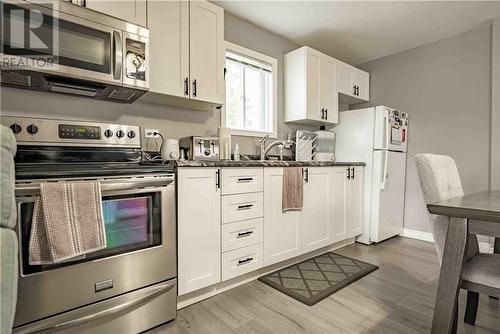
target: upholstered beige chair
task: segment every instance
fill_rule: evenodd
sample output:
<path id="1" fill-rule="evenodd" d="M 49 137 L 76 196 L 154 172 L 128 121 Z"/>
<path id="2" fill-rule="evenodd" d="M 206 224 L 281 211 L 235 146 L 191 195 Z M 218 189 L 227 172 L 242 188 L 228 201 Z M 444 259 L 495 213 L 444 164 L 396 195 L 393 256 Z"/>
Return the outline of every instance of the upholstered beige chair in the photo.
<path id="1" fill-rule="evenodd" d="M 479 292 L 499 297 L 500 293 L 500 254 L 479 254 L 477 235 L 470 235 L 467 251 L 467 260 L 463 267 L 461 288 L 468 290 L 467 303 L 464 322 L 474 325 L 476 318 L 479 299 Z M 425 202 L 427 204 L 464 195 L 459 174 L 454 160 L 448 156 L 428 154 L 417 154 L 415 158 L 419 179 Z M 449 221 L 449 217 L 429 214 L 429 219 L 440 263 L 442 262 L 443 253 Z"/>
<path id="2" fill-rule="evenodd" d="M 14 193 L 15 174 L 14 169 L 14 162 L 13 158 L 16 152 L 16 141 L 10 129 L 0 125 L 1 144 L 0 151 L 0 162 L 1 166 L 0 177 L 1 184 L 0 195 L 1 199 L 0 220 L 0 296 L 1 302 L 0 333 L 11 333 L 15 314 L 17 294 L 18 266 L 18 245 L 16 233 L 12 230 L 16 223 L 16 209 Z"/>

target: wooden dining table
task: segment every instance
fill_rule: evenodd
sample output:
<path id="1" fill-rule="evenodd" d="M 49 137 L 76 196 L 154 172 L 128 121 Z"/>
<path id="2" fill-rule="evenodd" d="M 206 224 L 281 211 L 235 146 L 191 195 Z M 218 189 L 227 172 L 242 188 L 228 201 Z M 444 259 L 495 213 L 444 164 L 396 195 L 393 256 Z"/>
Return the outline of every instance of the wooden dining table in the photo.
<path id="1" fill-rule="evenodd" d="M 454 326 L 454 320 L 458 295 L 460 290 L 462 267 L 466 259 L 468 235 L 473 234 L 495 237 L 495 252 L 500 254 L 500 190 L 474 193 L 426 205 L 430 213 L 450 217 L 442 261 L 432 326 L 432 334 L 452 333 Z"/>

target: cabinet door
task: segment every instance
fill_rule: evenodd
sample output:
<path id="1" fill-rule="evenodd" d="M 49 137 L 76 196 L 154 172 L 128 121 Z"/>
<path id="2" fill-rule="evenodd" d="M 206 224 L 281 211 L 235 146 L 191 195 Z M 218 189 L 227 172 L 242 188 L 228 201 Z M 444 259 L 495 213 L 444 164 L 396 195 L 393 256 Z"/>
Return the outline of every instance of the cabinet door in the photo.
<path id="1" fill-rule="evenodd" d="M 358 88 L 358 93 L 357 97 L 360 99 L 368 101 L 369 99 L 369 73 L 354 68 L 353 75 L 352 73 L 353 81 L 353 85 L 356 85 Z"/>
<path id="2" fill-rule="evenodd" d="M 86 7 L 123 20 L 129 22 L 145 27 L 146 27 L 147 23 L 147 19 L 146 0 L 125 0 L 127 1 L 119 0 L 86 0 L 85 5 Z"/>
<path id="3" fill-rule="evenodd" d="M 320 109 L 325 108 L 325 117 L 324 121 L 331 123 L 338 123 L 338 106 L 336 106 L 337 102 L 335 91 L 335 78 L 334 80 L 335 65 L 333 59 L 325 55 L 322 55 L 320 65 Z"/>
<path id="4" fill-rule="evenodd" d="M 324 167 L 310 167 L 304 169 L 305 180 L 304 185 L 304 204 L 302 212 L 303 236 L 303 253 L 308 252 L 331 244 L 331 225 L 330 220 L 331 216 L 330 212 L 332 204 L 331 192 L 332 182 L 332 168 Z"/>
<path id="5" fill-rule="evenodd" d="M 225 61 L 224 36 L 224 12 L 222 8 L 205 1 L 190 1 L 190 75 L 191 81 L 190 98 L 208 102 L 224 104 L 225 95 L 224 68 Z"/>
<path id="6" fill-rule="evenodd" d="M 349 207 L 349 181 L 347 178 L 347 171 L 348 167 L 334 167 L 332 173 L 332 186 L 330 187 L 332 200 L 331 217 L 330 219 L 332 227 L 331 241 L 336 242 L 350 238 L 349 237 L 349 217 L 348 213 Z"/>
<path id="7" fill-rule="evenodd" d="M 352 81 L 352 72 L 354 68 L 350 65 L 347 64 L 340 61 L 337 61 L 335 65 L 335 81 L 336 91 L 343 94 L 350 96 L 354 96 L 354 85 Z"/>
<path id="8" fill-rule="evenodd" d="M 170 1 L 150 1 L 148 4 L 148 23 L 150 30 L 150 39 L 149 52 L 151 68 L 150 75 L 150 91 L 152 92 L 188 98 L 189 96 L 189 2 L 181 0 L 172 0 Z"/>
<path id="9" fill-rule="evenodd" d="M 180 295 L 220 282 L 221 278 L 220 255 L 221 250 L 220 231 L 221 227 L 220 216 L 220 190 L 217 185 L 219 169 L 215 168 L 178 168 L 178 274 L 179 282 L 178 291 Z"/>
<path id="10" fill-rule="evenodd" d="M 363 167 L 351 167 L 351 178 L 349 181 L 349 237 L 354 237 L 359 235 L 363 233 L 364 221 L 364 196 L 363 185 L 364 171 Z"/>
<path id="11" fill-rule="evenodd" d="M 282 207 L 282 193 L 284 168 L 270 167 L 264 169 L 264 265 L 270 265 L 302 254 L 302 234 L 301 215 L 300 211 L 291 211 L 283 212 Z"/>
<path id="12" fill-rule="evenodd" d="M 321 91 L 320 92 L 321 81 L 323 77 L 321 73 L 321 54 L 312 49 L 307 48 L 306 53 L 306 118 L 310 120 L 322 121 L 322 113 L 321 109 L 325 107 L 321 105 L 320 95 Z"/>

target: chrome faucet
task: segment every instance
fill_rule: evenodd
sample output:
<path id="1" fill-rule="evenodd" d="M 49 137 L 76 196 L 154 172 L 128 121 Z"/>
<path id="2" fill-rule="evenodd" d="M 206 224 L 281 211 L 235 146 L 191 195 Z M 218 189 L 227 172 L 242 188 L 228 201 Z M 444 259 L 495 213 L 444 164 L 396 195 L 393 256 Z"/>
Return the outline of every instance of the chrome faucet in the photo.
<path id="1" fill-rule="evenodd" d="M 260 141 L 260 160 L 266 160 L 268 152 L 275 146 L 279 146 L 280 148 L 280 160 L 283 160 L 283 148 L 290 149 L 295 143 L 291 138 L 290 134 L 287 134 L 287 139 L 283 140 L 277 140 L 273 142 L 266 148 L 266 141 L 269 137 L 269 135 L 264 136 Z"/>

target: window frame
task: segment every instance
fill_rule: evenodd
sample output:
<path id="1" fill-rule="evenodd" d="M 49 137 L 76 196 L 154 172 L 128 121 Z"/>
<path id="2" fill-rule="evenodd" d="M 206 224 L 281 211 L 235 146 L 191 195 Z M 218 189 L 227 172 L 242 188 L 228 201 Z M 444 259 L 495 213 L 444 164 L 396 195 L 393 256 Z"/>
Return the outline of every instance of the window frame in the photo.
<path id="1" fill-rule="evenodd" d="M 278 77 L 278 63 L 277 59 L 258 52 L 238 45 L 227 41 L 225 41 L 225 48 L 224 57 L 226 60 L 226 52 L 232 52 L 240 55 L 244 57 L 247 57 L 270 64 L 272 68 L 272 111 L 272 128 L 270 132 L 264 131 L 258 131 L 235 129 L 231 128 L 231 134 L 233 135 L 253 137 L 261 137 L 267 135 L 271 138 L 277 138 L 277 123 L 278 119 L 277 115 L 278 89 L 277 91 L 278 83 L 277 85 Z M 221 121 L 220 123 L 222 127 L 226 127 L 226 103 L 224 104 L 221 111 Z"/>

